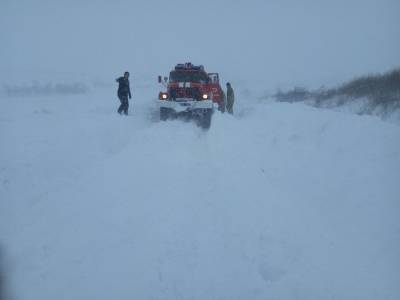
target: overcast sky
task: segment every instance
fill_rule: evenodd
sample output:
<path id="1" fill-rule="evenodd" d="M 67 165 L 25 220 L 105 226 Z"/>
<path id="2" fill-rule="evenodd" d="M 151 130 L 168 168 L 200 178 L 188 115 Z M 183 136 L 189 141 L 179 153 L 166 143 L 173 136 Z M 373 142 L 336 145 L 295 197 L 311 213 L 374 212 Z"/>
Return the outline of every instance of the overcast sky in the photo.
<path id="1" fill-rule="evenodd" d="M 242 1 L 215 0 L 205 1 L 185 1 L 85 0 L 0 0 L 0 70 L 2 78 L 7 72 L 19 72 L 33 76 L 37 72 L 76 72 L 108 78 L 129 69 L 134 76 L 154 76 L 159 73 L 166 74 L 175 63 L 189 61 L 206 66 L 209 71 L 219 71 L 226 78 L 264 81 L 270 87 L 294 84 L 313 86 L 336 83 L 366 73 L 383 72 L 400 65 L 400 0 L 360 0 L 314 1 L 310 0 Z"/>

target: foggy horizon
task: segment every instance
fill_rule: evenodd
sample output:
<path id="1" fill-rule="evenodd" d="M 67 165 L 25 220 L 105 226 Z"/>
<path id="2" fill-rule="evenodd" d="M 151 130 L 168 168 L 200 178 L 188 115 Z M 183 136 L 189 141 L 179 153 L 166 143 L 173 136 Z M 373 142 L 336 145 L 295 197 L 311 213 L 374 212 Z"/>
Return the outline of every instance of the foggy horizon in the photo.
<path id="1" fill-rule="evenodd" d="M 338 1 L 333 2 L 307 1 L 300 3 L 293 1 L 255 1 L 245 2 L 213 1 L 191 2 L 189 8 L 186 2 L 176 0 L 170 1 L 41 1 L 37 3 L 21 0 L 3 0 L 0 5 L 1 37 L 0 61 L 1 77 L 7 77 L 7 73 L 21 73 L 22 78 L 33 79 L 35 73 L 46 72 L 82 73 L 103 78 L 113 77 L 125 70 L 130 70 L 134 77 L 151 76 L 167 73 L 174 64 L 188 61 L 205 66 L 207 70 L 221 73 L 223 78 L 229 78 L 233 80 L 258 81 L 268 87 L 297 84 L 311 86 L 339 83 L 357 76 L 388 71 L 400 65 L 400 20 L 398 16 L 400 5 L 399 1 Z"/>

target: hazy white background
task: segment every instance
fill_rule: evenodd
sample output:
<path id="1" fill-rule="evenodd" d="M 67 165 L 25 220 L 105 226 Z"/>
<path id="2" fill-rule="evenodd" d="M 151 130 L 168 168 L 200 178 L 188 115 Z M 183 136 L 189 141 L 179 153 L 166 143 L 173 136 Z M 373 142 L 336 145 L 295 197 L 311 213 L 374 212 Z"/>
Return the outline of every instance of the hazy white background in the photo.
<path id="1" fill-rule="evenodd" d="M 9 74 L 19 73 L 21 77 L 31 81 L 37 73 L 69 72 L 108 79 L 128 68 L 135 77 L 152 76 L 167 72 L 177 62 L 191 61 L 203 64 L 211 71 L 220 71 L 225 79 L 252 81 L 273 88 L 296 84 L 311 86 L 337 83 L 365 73 L 386 71 L 400 65 L 400 0 L 300 1 L 285 0 L 281 1 L 178 1 L 135 1 L 115 0 L 111 1 L 69 0 L 54 1 L 44 0 L 0 0 L 0 76 L 4 79 Z"/>
<path id="2" fill-rule="evenodd" d="M 0 0 L 0 299 L 23 300 L 86 299 L 305 299 L 309 300 L 334 299 L 400 299 L 398 171 L 400 167 L 400 127 L 383 122 L 379 118 L 321 110 L 303 105 L 260 101 L 253 91 L 258 88 L 267 90 L 300 84 L 314 87 L 342 82 L 356 76 L 371 72 L 382 72 L 400 65 L 400 1 L 168 1 Z M 231 80 L 236 92 L 235 115 L 214 113 L 211 130 L 204 132 L 192 123 L 178 121 L 159 122 L 154 100 L 159 92 L 155 78 L 160 73 L 166 74 L 175 63 L 186 61 L 204 64 L 208 70 L 221 72 L 222 81 Z M 115 77 L 126 70 L 131 70 L 133 93 L 129 117 L 118 116 Z M 64 92 L 51 88 L 69 81 L 77 82 Z M 79 85 L 90 87 L 90 93 L 79 92 Z"/>

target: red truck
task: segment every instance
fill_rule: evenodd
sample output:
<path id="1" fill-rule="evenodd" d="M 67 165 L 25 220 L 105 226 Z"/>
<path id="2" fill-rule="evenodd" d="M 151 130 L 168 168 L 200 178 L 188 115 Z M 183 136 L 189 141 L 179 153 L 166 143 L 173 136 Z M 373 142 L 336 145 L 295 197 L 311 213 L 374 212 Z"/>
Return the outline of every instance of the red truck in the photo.
<path id="1" fill-rule="evenodd" d="M 170 118 L 174 118 L 180 115 L 185 115 L 196 119 L 201 127 L 205 128 L 209 128 L 211 124 L 211 119 L 215 106 L 221 110 L 224 109 L 225 101 L 225 95 L 220 85 L 218 73 L 207 73 L 202 65 L 196 66 L 190 63 L 177 64 L 174 69 L 169 73 L 169 78 L 158 76 L 158 82 L 163 85 L 164 91 L 160 92 L 158 102 L 160 110 L 160 120 L 164 121 Z"/>

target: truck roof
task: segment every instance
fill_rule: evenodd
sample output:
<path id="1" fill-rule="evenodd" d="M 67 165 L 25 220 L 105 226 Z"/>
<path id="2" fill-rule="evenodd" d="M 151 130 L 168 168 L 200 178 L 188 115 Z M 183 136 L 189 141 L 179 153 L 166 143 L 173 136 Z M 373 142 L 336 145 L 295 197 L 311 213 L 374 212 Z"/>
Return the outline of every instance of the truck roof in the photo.
<path id="1" fill-rule="evenodd" d="M 177 71 L 181 70 L 188 71 L 201 71 L 205 72 L 204 67 L 201 65 L 196 66 L 189 62 L 188 63 L 182 64 L 178 64 L 175 66 L 175 70 Z"/>

